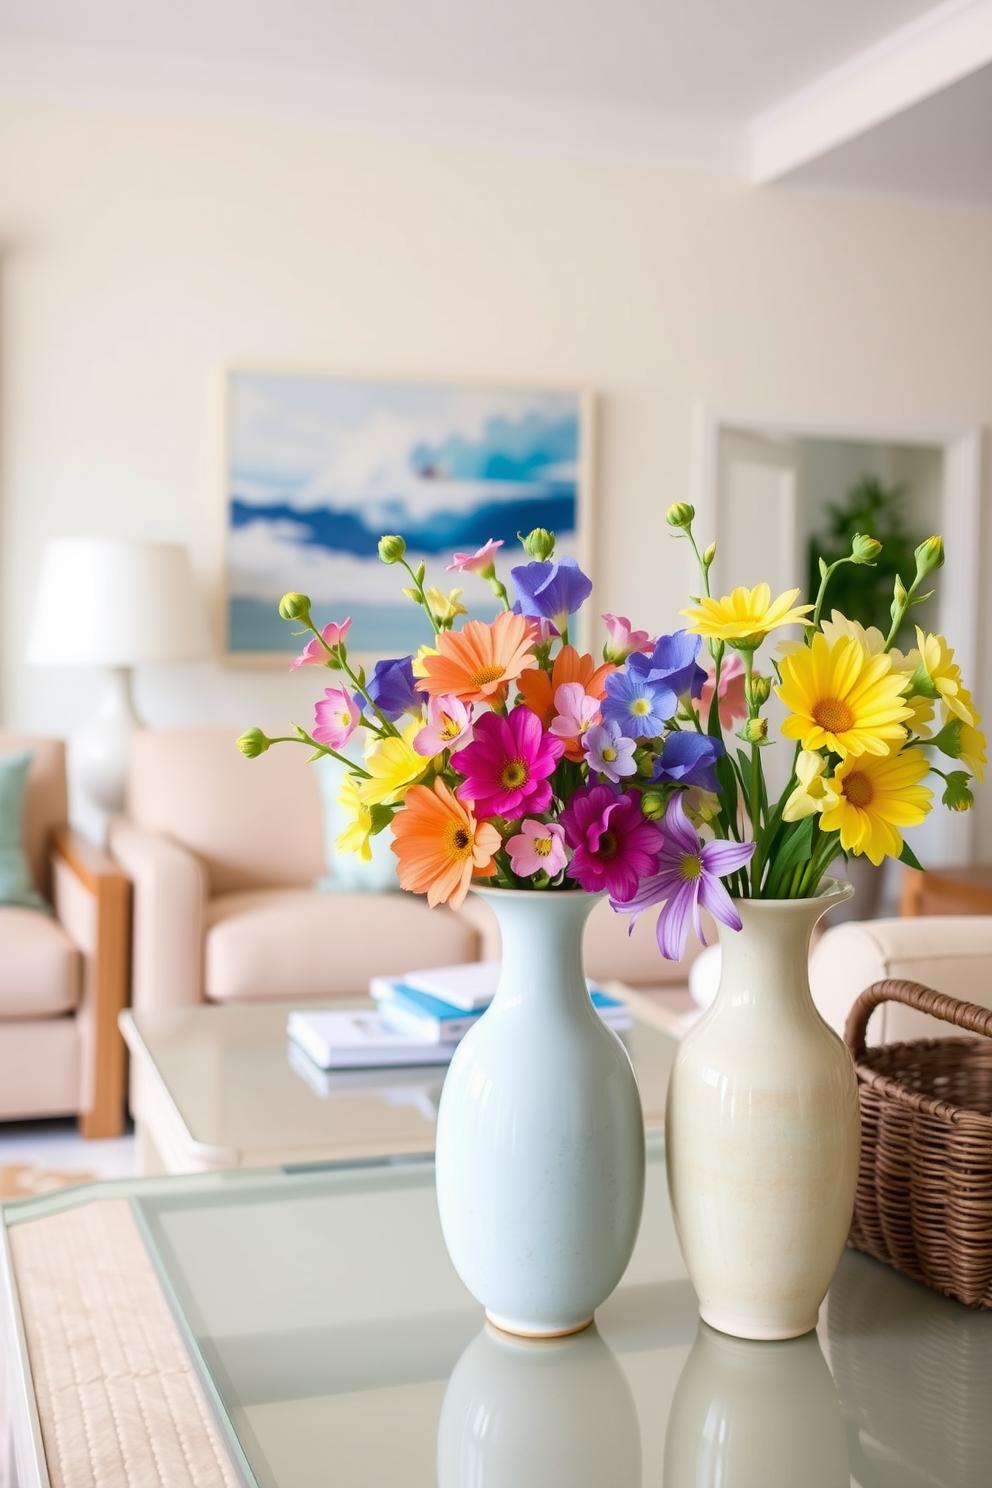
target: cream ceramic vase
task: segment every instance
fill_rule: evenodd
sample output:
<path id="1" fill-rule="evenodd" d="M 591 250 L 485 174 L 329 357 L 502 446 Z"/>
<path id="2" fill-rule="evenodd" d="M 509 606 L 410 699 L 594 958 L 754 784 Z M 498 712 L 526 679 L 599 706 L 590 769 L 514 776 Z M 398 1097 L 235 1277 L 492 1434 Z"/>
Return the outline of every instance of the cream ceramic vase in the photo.
<path id="1" fill-rule="evenodd" d="M 579 891 L 551 892 L 477 889 L 497 914 L 502 936 L 502 968 L 494 1001 L 457 1047 L 443 1086 L 437 1118 L 436 1181 L 439 1216 L 449 1255 L 460 1277 L 497 1327 L 535 1338 L 560 1335 L 582 1329 L 621 1279 L 636 1240 L 643 1203 L 645 1162 L 642 1108 L 629 1056 L 620 1038 L 601 1021 L 587 994 L 581 950 L 584 923 L 598 896 Z"/>
<path id="2" fill-rule="evenodd" d="M 671 1077 L 666 1118 L 666 1156 L 670 1196 L 682 1253 L 705 1321 L 725 1333 L 752 1339 L 786 1339 L 811 1331 L 846 1241 L 853 1210 L 861 1142 L 856 1076 L 848 1051 L 813 1006 L 808 977 L 808 947 L 816 920 L 852 894 L 851 886 L 827 879 L 814 899 L 735 901 L 744 926 L 738 933 L 721 926 L 722 976 L 715 1001 L 682 1042 Z"/>

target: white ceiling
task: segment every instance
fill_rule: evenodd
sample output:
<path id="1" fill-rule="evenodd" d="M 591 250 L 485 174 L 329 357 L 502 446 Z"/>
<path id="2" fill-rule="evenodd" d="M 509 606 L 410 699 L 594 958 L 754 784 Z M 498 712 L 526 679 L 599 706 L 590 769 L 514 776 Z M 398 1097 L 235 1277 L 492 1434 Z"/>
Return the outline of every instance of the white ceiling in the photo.
<path id="1" fill-rule="evenodd" d="M 992 9 L 992 0 L 948 0 L 935 11 L 927 0 L 415 0 L 0 0 L 0 94 L 163 111 L 273 115 L 515 145 L 658 159 L 665 163 L 749 173 L 756 132 L 771 118 L 777 166 L 754 174 L 760 179 L 790 177 L 810 185 L 942 195 L 990 202 L 990 86 L 986 74 L 963 83 L 940 76 L 941 94 L 917 107 L 898 87 L 875 91 L 902 101 L 898 119 L 880 123 L 861 107 L 857 131 L 837 107 L 809 146 L 808 97 L 822 116 L 824 89 L 889 55 L 904 36 L 932 48 L 934 23 Z M 975 44 L 960 41 L 958 52 L 971 59 Z"/>

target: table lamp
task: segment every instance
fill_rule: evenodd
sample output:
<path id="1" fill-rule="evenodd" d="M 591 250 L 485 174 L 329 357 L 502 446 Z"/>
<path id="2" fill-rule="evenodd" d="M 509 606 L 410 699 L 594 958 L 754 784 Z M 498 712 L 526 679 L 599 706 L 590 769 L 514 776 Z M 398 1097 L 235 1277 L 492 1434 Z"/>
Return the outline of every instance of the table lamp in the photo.
<path id="1" fill-rule="evenodd" d="M 202 602 L 196 589 L 186 549 L 179 545 L 104 538 L 63 538 L 50 542 L 44 554 L 27 657 L 29 664 L 64 667 L 88 666 L 108 669 L 108 682 L 97 713 L 71 740 L 75 777 L 88 798 L 105 813 L 123 808 L 127 763 L 132 735 L 142 724 L 134 709 L 131 694 L 131 669 L 142 663 L 203 658 L 210 649 Z"/>

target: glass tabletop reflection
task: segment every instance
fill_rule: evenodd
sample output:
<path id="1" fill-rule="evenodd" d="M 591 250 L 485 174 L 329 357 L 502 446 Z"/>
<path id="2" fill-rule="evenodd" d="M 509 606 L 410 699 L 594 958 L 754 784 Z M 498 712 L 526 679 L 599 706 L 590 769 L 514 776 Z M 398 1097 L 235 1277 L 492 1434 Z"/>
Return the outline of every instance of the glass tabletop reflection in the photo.
<path id="1" fill-rule="evenodd" d="M 700 1323 L 676 1242 L 665 1188 L 663 1138 L 649 1133 L 645 1216 L 634 1257 L 621 1285 L 585 1333 L 545 1343 L 516 1340 L 490 1327 L 448 1262 L 436 1217 L 432 1165 L 427 1159 L 133 1184 L 133 1206 L 245 1482 L 267 1488 L 396 1484 L 445 1488 L 620 1488 L 664 1484 L 666 1488 L 894 1488 L 917 1483 L 962 1488 L 988 1484 L 992 1454 L 992 1315 L 970 1312 L 853 1251 L 845 1253 L 815 1333 L 787 1343 L 750 1343 L 723 1336 Z"/>

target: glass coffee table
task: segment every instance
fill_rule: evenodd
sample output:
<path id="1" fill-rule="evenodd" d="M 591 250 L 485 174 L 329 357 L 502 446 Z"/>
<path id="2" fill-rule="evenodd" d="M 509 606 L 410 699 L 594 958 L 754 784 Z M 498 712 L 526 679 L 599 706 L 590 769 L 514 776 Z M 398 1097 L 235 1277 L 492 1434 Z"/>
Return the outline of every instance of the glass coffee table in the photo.
<path id="1" fill-rule="evenodd" d="M 433 1152 L 437 1104 L 445 1066 L 320 1072 L 286 1037 L 286 1022 L 291 1003 L 261 1005 L 204 1005 L 188 1008 L 124 1012 L 119 1021 L 133 1061 L 131 1090 L 140 1173 L 187 1173 L 231 1168 Z M 627 997 L 636 1022 L 623 1036 L 635 1067 L 648 1130 L 663 1125 L 666 1088 L 678 1041 L 651 1022 L 658 1012 L 649 999 L 611 985 Z M 372 1006 L 366 1002 L 338 1000 L 329 1007 Z"/>
<path id="2" fill-rule="evenodd" d="M 512 1339 L 493 1330 L 450 1266 L 439 1232 L 429 1158 L 99 1183 L 3 1207 L 2 1333 L 7 1343 L 8 1390 L 20 1488 L 86 1483 L 246 1484 L 256 1488 L 629 1488 L 800 1488 L 977 1488 L 988 1483 L 992 1449 L 992 1315 L 972 1313 L 852 1251 L 845 1254 L 814 1334 L 784 1344 L 742 1343 L 700 1325 L 677 1248 L 666 1194 L 662 1133 L 649 1133 L 645 1218 L 628 1273 L 585 1334 L 542 1343 Z"/>

